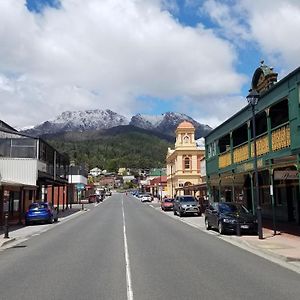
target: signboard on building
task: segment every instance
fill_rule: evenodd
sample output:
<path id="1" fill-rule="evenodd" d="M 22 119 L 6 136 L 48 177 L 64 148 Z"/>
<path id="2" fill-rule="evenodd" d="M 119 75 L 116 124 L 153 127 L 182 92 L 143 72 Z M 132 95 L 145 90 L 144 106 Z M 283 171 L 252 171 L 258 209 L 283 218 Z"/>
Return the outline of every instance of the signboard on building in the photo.
<path id="1" fill-rule="evenodd" d="M 274 171 L 274 180 L 298 180 L 299 172 L 295 170 L 285 170 L 281 171 Z"/>

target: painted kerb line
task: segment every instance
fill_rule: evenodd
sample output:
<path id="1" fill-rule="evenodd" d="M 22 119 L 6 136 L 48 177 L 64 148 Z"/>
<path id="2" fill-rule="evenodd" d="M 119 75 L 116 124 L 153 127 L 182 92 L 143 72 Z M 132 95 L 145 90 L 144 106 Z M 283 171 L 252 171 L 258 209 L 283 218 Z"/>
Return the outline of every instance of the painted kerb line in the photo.
<path id="1" fill-rule="evenodd" d="M 127 293 L 127 299 L 129 300 L 133 300 L 133 295 L 131 278 L 130 263 L 129 257 L 127 240 L 126 229 L 125 216 L 124 212 L 123 195 L 122 196 L 122 206 L 123 224 L 123 228 L 124 244 L 126 269 L 126 275 Z"/>

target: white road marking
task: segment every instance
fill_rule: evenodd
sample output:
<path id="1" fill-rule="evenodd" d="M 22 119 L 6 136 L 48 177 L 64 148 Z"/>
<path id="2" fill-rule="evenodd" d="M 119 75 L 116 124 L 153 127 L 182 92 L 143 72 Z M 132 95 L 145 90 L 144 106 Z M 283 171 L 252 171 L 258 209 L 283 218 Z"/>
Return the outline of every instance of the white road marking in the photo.
<path id="1" fill-rule="evenodd" d="M 129 300 L 133 300 L 133 295 L 131 277 L 130 264 L 128 248 L 127 242 L 126 227 L 125 216 L 124 212 L 123 195 L 122 196 L 122 208 L 123 222 L 123 226 L 124 244 L 125 259 L 126 267 L 126 274 L 127 292 L 127 299 Z"/>

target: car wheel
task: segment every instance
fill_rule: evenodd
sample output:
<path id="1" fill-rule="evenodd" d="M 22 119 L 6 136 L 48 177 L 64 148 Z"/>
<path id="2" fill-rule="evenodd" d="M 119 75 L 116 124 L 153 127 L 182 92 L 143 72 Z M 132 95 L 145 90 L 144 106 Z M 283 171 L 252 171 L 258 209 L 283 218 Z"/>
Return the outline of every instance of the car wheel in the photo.
<path id="1" fill-rule="evenodd" d="M 218 231 L 220 234 L 224 234 L 225 232 L 223 223 L 220 221 L 219 220 L 218 227 Z"/>
<path id="2" fill-rule="evenodd" d="M 206 230 L 210 230 L 211 228 L 211 227 L 209 223 L 207 217 L 205 220 L 205 226 Z"/>

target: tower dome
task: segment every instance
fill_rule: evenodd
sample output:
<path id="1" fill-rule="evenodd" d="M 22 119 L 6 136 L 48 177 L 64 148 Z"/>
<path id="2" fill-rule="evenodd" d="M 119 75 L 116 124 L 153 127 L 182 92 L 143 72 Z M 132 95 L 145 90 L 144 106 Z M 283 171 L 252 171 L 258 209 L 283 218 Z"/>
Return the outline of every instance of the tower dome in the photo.
<path id="1" fill-rule="evenodd" d="M 187 121 L 185 121 L 181 122 L 178 126 L 177 129 L 188 129 L 192 128 L 190 129 L 194 128 L 193 129 L 195 128 L 192 123 Z"/>

